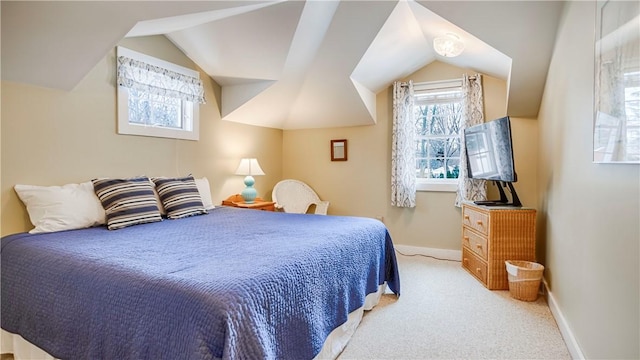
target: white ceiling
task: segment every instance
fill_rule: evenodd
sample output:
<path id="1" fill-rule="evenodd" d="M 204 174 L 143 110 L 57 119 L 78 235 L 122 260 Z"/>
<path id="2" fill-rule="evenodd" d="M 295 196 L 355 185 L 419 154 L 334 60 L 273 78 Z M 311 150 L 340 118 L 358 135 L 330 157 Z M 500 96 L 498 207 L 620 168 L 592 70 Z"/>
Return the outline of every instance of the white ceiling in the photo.
<path id="1" fill-rule="evenodd" d="M 2 1 L 2 79 L 69 90 L 124 37 L 163 34 L 222 86 L 221 114 L 224 120 L 283 129 L 368 125 L 376 123 L 375 94 L 397 80 L 436 60 L 507 80 L 509 85 L 508 115 L 533 118 L 537 115 L 563 2 L 535 1 L 511 2 L 501 1 L 323 1 L 304 1 L 64 2 L 20 2 Z M 455 32 L 465 43 L 465 52 L 457 58 L 445 58 L 435 54 L 431 45 L 433 38 L 448 32 Z"/>

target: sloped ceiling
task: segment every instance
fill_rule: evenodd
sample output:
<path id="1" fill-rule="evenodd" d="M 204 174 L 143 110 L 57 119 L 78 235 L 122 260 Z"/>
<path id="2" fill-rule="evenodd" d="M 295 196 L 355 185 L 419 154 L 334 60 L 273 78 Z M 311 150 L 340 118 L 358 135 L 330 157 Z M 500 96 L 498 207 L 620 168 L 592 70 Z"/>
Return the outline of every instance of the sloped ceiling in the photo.
<path id="1" fill-rule="evenodd" d="M 375 94 L 393 82 L 436 60 L 467 68 L 507 80 L 509 85 L 508 115 L 533 118 L 537 115 L 563 2 L 412 1 L 311 1 L 81 2 L 22 2 L 2 1 L 2 79 L 48 87 L 70 90 L 124 37 L 164 34 L 222 87 L 221 115 L 224 120 L 283 129 L 312 128 L 376 124 Z M 465 52 L 457 58 L 445 58 L 435 54 L 431 45 L 433 38 L 448 32 L 455 32 L 465 43 Z"/>

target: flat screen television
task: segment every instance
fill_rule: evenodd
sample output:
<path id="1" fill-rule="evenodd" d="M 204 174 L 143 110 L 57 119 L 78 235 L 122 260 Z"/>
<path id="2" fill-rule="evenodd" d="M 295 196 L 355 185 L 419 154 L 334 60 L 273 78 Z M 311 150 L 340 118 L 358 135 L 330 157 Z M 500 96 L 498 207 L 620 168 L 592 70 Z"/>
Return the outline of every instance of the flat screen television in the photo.
<path id="1" fill-rule="evenodd" d="M 468 178 L 494 181 L 500 193 L 500 200 L 489 200 L 475 201 L 476 204 L 487 205 L 522 206 L 513 185 L 517 180 L 513 152 L 510 117 L 509 116 L 469 127 L 464 130 L 464 139 L 467 161 Z M 510 203 L 502 187 L 508 187 L 511 193 L 512 200 Z"/>

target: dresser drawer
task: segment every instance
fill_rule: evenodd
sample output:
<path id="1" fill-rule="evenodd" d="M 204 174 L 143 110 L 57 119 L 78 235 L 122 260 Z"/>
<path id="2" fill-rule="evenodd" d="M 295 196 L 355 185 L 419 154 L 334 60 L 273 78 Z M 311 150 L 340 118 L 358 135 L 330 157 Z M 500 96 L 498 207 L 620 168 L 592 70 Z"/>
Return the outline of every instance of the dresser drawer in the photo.
<path id="1" fill-rule="evenodd" d="M 487 260 L 488 258 L 488 247 L 487 238 L 476 233 L 466 227 L 463 228 L 462 241 L 463 245 L 473 252 L 480 256 L 482 259 Z"/>
<path id="2" fill-rule="evenodd" d="M 473 275 L 481 281 L 486 287 L 487 279 L 487 264 L 484 262 L 476 255 L 474 253 L 463 247 L 462 252 L 462 266 L 466 269 Z"/>
<path id="3" fill-rule="evenodd" d="M 488 214 L 477 209 L 469 206 L 463 206 L 463 212 L 462 217 L 463 225 L 471 228 L 481 233 L 487 236 L 489 227 L 489 218 Z"/>

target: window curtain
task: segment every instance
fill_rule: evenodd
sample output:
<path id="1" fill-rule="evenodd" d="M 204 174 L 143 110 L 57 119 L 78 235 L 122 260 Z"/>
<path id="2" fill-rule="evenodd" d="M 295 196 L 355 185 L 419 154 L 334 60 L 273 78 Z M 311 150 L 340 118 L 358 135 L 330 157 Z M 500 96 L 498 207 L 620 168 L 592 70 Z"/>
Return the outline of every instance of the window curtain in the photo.
<path id="1" fill-rule="evenodd" d="M 464 106 L 462 122 L 460 132 L 461 137 L 460 146 L 460 165 L 458 189 L 456 195 L 455 206 L 460 207 L 464 201 L 486 200 L 486 181 L 483 180 L 469 179 L 467 171 L 467 160 L 464 139 L 464 129 L 471 126 L 484 123 L 484 113 L 482 83 L 481 75 L 468 76 L 465 74 L 462 80 L 463 102 Z"/>
<path id="2" fill-rule="evenodd" d="M 394 82 L 393 89 L 393 119 L 392 142 L 391 175 L 391 206 L 412 208 L 416 206 L 416 167 L 415 152 L 416 138 L 413 113 L 414 103 L 413 82 L 409 81 L 408 83 Z"/>
<path id="3" fill-rule="evenodd" d="M 204 92 L 203 85 L 199 78 L 180 73 L 123 56 L 119 56 L 117 60 L 118 65 L 117 74 L 117 79 L 118 85 L 128 88 L 137 90 L 151 94 L 170 97 L 201 104 L 205 104 Z"/>

